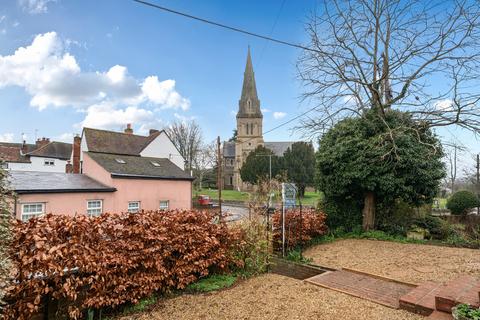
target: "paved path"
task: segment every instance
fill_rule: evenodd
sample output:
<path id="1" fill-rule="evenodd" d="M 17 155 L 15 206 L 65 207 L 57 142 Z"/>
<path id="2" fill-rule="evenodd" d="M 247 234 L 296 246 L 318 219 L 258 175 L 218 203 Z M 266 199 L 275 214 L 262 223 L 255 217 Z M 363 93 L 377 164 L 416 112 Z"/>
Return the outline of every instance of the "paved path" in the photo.
<path id="1" fill-rule="evenodd" d="M 385 278 L 347 270 L 337 270 L 335 271 L 329 271 L 305 280 L 306 282 L 323 287 L 368 300 L 390 307 L 397 309 L 399 308 L 399 298 L 411 291 L 416 286 Z"/>
<path id="2" fill-rule="evenodd" d="M 240 220 L 246 218 L 248 218 L 249 210 L 248 208 L 236 206 L 222 205 L 222 211 L 228 215 L 226 219 L 227 222 L 231 222 Z"/>

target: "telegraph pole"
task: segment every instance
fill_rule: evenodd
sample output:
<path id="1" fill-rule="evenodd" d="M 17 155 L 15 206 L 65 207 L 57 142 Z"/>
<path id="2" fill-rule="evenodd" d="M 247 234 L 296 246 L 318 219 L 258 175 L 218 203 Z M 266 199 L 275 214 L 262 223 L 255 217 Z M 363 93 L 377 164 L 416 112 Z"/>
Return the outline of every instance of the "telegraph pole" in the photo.
<path id="1" fill-rule="evenodd" d="M 476 167 L 476 187 L 477 199 L 480 199 L 480 194 L 479 196 L 480 188 L 480 155 L 478 154 L 477 153 L 476 162 L 477 162 Z M 480 206 L 478 203 L 477 206 L 477 215 L 480 215 Z"/>
<path id="2" fill-rule="evenodd" d="M 222 196 L 221 192 L 222 186 L 222 162 L 221 145 L 220 138 L 218 135 L 217 140 L 217 184 L 218 192 L 219 212 L 219 221 L 222 222 Z"/>

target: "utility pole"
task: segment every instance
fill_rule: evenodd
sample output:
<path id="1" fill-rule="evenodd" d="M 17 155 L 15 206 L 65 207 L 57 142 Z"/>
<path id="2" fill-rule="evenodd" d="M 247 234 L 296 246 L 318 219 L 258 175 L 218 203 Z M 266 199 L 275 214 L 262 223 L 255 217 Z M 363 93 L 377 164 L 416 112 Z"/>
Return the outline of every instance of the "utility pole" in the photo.
<path id="1" fill-rule="evenodd" d="M 221 193 L 222 185 L 222 162 L 221 145 L 220 138 L 218 135 L 217 140 L 217 184 L 218 192 L 219 212 L 219 221 L 222 222 L 222 197 Z"/>
<path id="2" fill-rule="evenodd" d="M 477 162 L 476 167 L 476 187 L 477 199 L 480 199 L 480 194 L 479 196 L 480 188 L 480 155 L 478 154 L 477 153 L 476 162 Z M 480 215 L 480 206 L 478 203 L 477 206 L 477 215 Z"/>

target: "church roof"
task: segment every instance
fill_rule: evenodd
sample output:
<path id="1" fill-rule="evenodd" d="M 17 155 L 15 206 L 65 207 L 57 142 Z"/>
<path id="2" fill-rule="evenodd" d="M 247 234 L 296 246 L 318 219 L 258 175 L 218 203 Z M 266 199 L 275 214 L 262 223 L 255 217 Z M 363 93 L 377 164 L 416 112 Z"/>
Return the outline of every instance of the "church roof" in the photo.
<path id="1" fill-rule="evenodd" d="M 264 144 L 265 148 L 270 149 L 275 155 L 279 156 L 283 156 L 287 149 L 292 146 L 292 144 L 296 142 L 297 141 L 287 141 L 285 142 L 265 142 Z"/>
<path id="2" fill-rule="evenodd" d="M 225 141 L 223 147 L 223 153 L 224 157 L 235 157 L 235 142 L 233 141 Z"/>

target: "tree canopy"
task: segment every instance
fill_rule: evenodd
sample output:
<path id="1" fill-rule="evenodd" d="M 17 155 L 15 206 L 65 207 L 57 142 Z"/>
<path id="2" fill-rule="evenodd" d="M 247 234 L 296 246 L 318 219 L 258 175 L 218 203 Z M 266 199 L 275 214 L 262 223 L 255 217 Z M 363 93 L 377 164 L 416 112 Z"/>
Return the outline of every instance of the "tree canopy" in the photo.
<path id="1" fill-rule="evenodd" d="M 375 208 L 379 203 L 386 204 L 392 204 L 395 199 L 401 199 L 410 204 L 415 205 L 430 202 L 436 194 L 441 180 L 445 175 L 444 165 L 441 160 L 443 153 L 440 142 L 429 128 L 418 126 L 409 114 L 392 110 L 387 111 L 383 117 L 373 110 L 360 117 L 347 118 L 339 122 L 322 137 L 319 143 L 316 166 L 317 172 L 316 180 L 318 189 L 324 191 L 326 201 L 341 202 L 346 198 L 351 198 L 364 205 L 364 229 L 370 229 L 374 227 L 375 215 Z M 365 209 L 369 205 L 372 216 L 370 221 L 365 221 Z"/>
<path id="2" fill-rule="evenodd" d="M 314 182 L 315 162 L 315 152 L 312 144 L 305 142 L 294 142 L 283 155 L 283 160 L 284 168 L 287 172 L 289 180 L 295 183 L 299 191 L 299 195 L 303 197 L 305 193 L 305 188 L 308 186 L 312 186 Z"/>
<path id="3" fill-rule="evenodd" d="M 257 184 L 260 178 L 269 177 L 270 173 L 270 155 L 271 157 L 271 174 L 272 178 L 279 174 L 281 170 L 282 166 L 282 159 L 274 154 L 271 150 L 262 146 L 258 146 L 256 149 L 249 153 L 245 161 L 240 170 L 241 177 L 243 181 L 253 184 Z"/>

